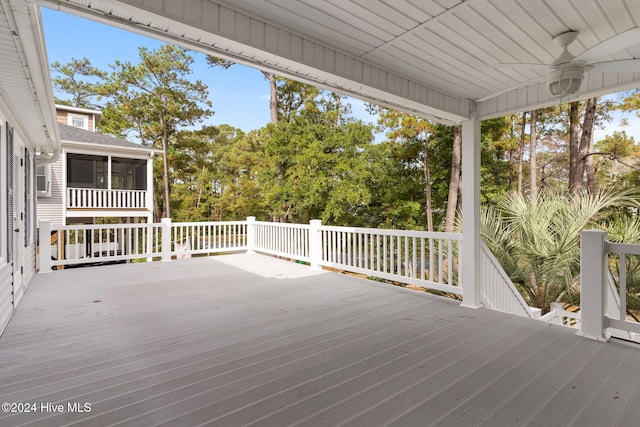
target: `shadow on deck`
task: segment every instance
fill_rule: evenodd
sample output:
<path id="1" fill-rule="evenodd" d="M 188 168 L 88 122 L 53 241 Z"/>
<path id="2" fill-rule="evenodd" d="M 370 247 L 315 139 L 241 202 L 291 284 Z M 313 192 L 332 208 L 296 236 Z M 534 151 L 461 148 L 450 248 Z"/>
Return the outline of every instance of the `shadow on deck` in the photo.
<path id="1" fill-rule="evenodd" d="M 570 329 L 483 309 L 462 309 L 457 302 L 335 273 L 311 272 L 307 267 L 262 256 L 242 254 L 180 261 L 67 270 L 38 276 L 0 340 L 0 394 L 2 402 L 30 403 L 31 414 L 0 413 L 0 425 L 108 425 L 112 424 L 186 426 L 202 424 L 274 426 L 295 425 L 435 425 L 448 426 L 497 425 L 636 425 L 640 417 L 640 349 L 615 342 L 602 343 L 580 338 Z"/>

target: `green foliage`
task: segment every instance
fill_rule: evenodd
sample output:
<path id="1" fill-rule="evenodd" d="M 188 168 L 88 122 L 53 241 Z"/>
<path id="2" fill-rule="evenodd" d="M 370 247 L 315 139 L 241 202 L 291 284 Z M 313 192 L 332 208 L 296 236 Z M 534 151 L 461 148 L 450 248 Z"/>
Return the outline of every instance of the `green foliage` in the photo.
<path id="1" fill-rule="evenodd" d="M 131 133 L 144 144 L 161 148 L 163 139 L 170 137 L 182 127 L 192 126 L 213 114 L 208 96 L 207 86 L 200 81 L 191 81 L 188 77 L 191 73 L 192 57 L 183 49 L 170 45 L 164 45 L 156 50 L 150 50 L 144 47 L 139 48 L 140 62 L 136 63 L 116 61 L 106 82 L 101 88 L 101 94 L 110 100 L 103 112 L 101 126 L 102 132 L 117 135 L 125 135 Z"/>
<path id="2" fill-rule="evenodd" d="M 615 192 L 609 189 L 601 189 L 592 194 L 583 191 L 573 196 L 560 192 L 546 190 L 539 193 L 536 200 L 513 192 L 500 200 L 495 207 L 484 207 L 481 219 L 483 237 L 496 256 L 511 279 L 521 290 L 530 305 L 541 308 L 544 312 L 548 311 L 551 302 L 575 302 L 578 295 L 577 291 L 580 254 L 579 236 L 581 231 L 590 227 L 603 227 L 609 213 L 618 209 L 624 209 L 630 206 L 637 206 L 638 200 L 627 192 Z"/>
<path id="3" fill-rule="evenodd" d="M 306 222 L 317 217 L 327 223 L 348 224 L 352 222 L 361 208 L 370 202 L 370 193 L 364 183 L 367 178 L 367 169 L 366 158 L 362 151 L 372 142 L 371 128 L 359 121 L 348 121 L 336 126 L 327 122 L 323 123 L 314 123 L 310 121 L 315 115 L 299 114 L 292 121 L 280 122 L 278 126 L 269 125 L 263 135 L 262 148 L 264 152 L 263 164 L 259 172 L 260 184 L 263 190 L 264 202 L 270 218 L 278 221 L 295 222 Z"/>
<path id="4" fill-rule="evenodd" d="M 86 57 L 82 59 L 72 59 L 68 64 L 62 64 L 55 62 L 51 64 L 51 71 L 56 74 L 52 79 L 54 88 L 55 89 L 71 99 L 60 99 L 56 98 L 56 102 L 65 105 L 77 107 L 94 109 L 99 107 L 97 103 L 103 80 L 107 77 L 107 73 L 92 66 Z"/>
<path id="5" fill-rule="evenodd" d="M 156 50 L 150 50 L 144 47 L 139 48 L 140 64 L 118 61 L 112 66 L 113 70 L 101 88 L 101 95 L 108 97 L 110 101 L 103 111 L 100 128 L 103 132 L 123 136 L 131 133 L 145 145 L 162 148 L 164 160 L 162 174 L 163 189 L 162 197 L 164 216 L 170 218 L 170 186 L 169 175 L 170 165 L 177 153 L 170 147 L 178 140 L 180 130 L 188 126 L 192 126 L 213 114 L 208 96 L 207 86 L 199 81 L 192 82 L 189 78 L 193 58 L 183 49 L 170 45 L 164 45 Z"/>
<path id="6" fill-rule="evenodd" d="M 640 118 L 640 90 L 638 89 L 626 93 L 622 100 L 615 108 L 624 111 L 635 111 Z"/>
<path id="7" fill-rule="evenodd" d="M 595 145 L 599 153 L 604 154 L 618 158 L 628 157 L 632 156 L 640 151 L 633 138 L 627 135 L 625 130 L 621 131 L 614 131 L 613 135 L 608 135 L 602 140 L 598 141 Z"/>

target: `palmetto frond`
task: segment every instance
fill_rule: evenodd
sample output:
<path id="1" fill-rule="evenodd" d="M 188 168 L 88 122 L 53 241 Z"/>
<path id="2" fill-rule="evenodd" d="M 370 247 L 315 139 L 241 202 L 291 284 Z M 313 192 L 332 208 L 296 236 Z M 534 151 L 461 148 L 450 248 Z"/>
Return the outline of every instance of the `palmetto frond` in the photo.
<path id="1" fill-rule="evenodd" d="M 482 223 L 484 236 L 496 256 L 514 282 L 520 284 L 525 290 L 531 304 L 546 310 L 551 302 L 572 296 L 578 282 L 580 255 L 580 232 L 585 229 L 598 226 L 598 222 L 608 208 L 616 206 L 637 206 L 637 199 L 628 193 L 616 192 L 610 189 L 602 189 L 591 194 L 584 192 L 571 196 L 561 192 L 541 192 L 535 200 L 527 196 L 514 193 L 500 200 L 496 207 L 490 207 L 483 209 Z M 640 239 L 640 224 L 637 232 Z"/>

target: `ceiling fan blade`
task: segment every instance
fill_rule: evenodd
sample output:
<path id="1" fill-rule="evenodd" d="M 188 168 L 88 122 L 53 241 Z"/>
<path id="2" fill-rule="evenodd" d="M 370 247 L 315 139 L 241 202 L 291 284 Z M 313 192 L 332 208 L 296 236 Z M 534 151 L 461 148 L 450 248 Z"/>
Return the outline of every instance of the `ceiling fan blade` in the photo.
<path id="1" fill-rule="evenodd" d="M 632 59 L 628 60 L 619 60 L 609 61 L 594 63 L 587 65 L 589 71 L 600 71 L 623 72 L 640 72 L 640 59 Z"/>
<path id="2" fill-rule="evenodd" d="M 640 27 L 634 27 L 616 35 L 588 49 L 584 52 L 576 57 L 575 59 L 587 62 L 593 62 L 606 56 L 617 52 L 621 50 L 634 45 L 640 43 Z"/>
<path id="3" fill-rule="evenodd" d="M 548 71 L 551 66 L 537 63 L 498 63 L 496 64 L 491 64 L 490 67 L 496 69 L 502 69 L 506 68 L 510 69 L 519 70 L 547 71 Z"/>
<path id="4" fill-rule="evenodd" d="M 478 102 L 482 102 L 487 100 L 512 91 L 530 86 L 534 86 L 545 82 L 547 78 L 543 77 L 539 77 L 537 78 L 531 79 L 521 83 L 511 86 L 490 94 L 474 101 Z"/>

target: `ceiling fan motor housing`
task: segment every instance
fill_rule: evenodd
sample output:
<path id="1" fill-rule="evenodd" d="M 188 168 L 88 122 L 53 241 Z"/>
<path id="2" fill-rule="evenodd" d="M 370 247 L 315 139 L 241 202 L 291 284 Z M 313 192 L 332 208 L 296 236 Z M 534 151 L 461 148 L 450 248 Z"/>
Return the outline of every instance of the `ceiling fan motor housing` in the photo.
<path id="1" fill-rule="evenodd" d="M 584 67 L 580 64 L 574 64 L 568 63 L 553 69 L 547 74 L 547 87 L 551 95 L 555 97 L 560 97 L 572 95 L 580 89 L 583 79 L 583 75 Z"/>

